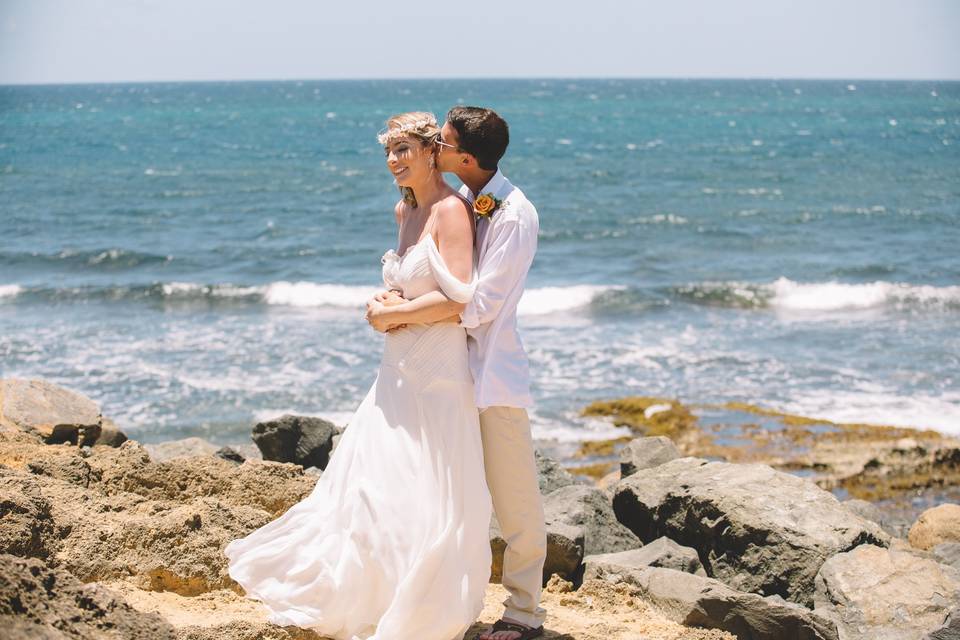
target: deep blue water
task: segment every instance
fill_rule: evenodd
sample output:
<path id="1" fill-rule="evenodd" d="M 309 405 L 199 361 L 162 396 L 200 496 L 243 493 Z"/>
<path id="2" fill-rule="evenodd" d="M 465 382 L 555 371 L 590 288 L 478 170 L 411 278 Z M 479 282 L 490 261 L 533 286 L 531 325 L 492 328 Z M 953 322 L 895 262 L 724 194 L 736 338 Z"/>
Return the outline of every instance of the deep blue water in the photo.
<path id="1" fill-rule="evenodd" d="M 392 207 L 397 196 L 375 138 L 390 113 L 426 109 L 441 115 L 456 102 L 493 106 L 511 123 L 512 143 L 501 168 L 539 208 L 542 235 L 520 320 L 534 375 L 536 433 L 541 439 L 597 437 L 611 429 L 577 418 L 579 408 L 593 399 L 633 394 L 674 396 L 693 403 L 743 400 L 807 415 L 960 431 L 960 83 L 829 81 L 491 80 L 216 83 L 0 87 L 0 376 L 45 377 L 90 395 L 133 436 L 147 442 L 196 434 L 223 443 L 246 441 L 254 420 L 286 411 L 327 415 L 344 420 L 373 380 L 382 342 L 362 321 L 362 302 L 379 280 L 380 255 L 396 241 Z"/>

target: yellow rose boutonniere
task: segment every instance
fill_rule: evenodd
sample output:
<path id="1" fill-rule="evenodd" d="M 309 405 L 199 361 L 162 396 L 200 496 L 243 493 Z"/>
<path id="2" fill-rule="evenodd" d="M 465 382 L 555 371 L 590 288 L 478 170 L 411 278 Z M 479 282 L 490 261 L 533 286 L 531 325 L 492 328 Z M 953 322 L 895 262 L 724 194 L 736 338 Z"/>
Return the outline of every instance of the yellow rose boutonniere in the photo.
<path id="1" fill-rule="evenodd" d="M 501 206 L 502 201 L 494 197 L 492 193 L 487 193 L 479 195 L 474 202 L 473 209 L 475 214 L 479 217 L 489 217 Z"/>

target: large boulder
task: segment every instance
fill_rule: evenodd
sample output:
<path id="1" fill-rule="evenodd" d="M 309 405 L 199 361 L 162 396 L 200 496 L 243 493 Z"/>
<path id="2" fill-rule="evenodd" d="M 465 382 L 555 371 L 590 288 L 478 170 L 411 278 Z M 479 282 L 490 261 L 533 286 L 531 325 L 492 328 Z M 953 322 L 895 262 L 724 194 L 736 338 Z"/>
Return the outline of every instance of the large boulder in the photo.
<path id="1" fill-rule="evenodd" d="M 99 407 L 87 397 L 45 381 L 9 378 L 0 380 L 0 425 L 37 433 L 48 444 L 68 443 L 93 446 L 100 435 L 102 420 Z"/>
<path id="2" fill-rule="evenodd" d="M 100 434 L 95 442 L 95 446 L 106 446 L 117 447 L 129 439 L 125 433 L 109 418 L 102 418 L 101 430 Z"/>
<path id="3" fill-rule="evenodd" d="M 857 499 L 847 499 L 841 503 L 846 509 L 863 518 L 877 524 L 890 535 L 897 538 L 906 538 L 912 521 L 900 515 L 883 511 L 875 504 L 865 500 Z"/>
<path id="4" fill-rule="evenodd" d="M 601 490 L 583 485 L 570 485 L 551 492 L 544 500 L 545 521 L 549 530 L 554 525 L 574 527 L 583 530 L 584 546 L 584 555 L 611 553 L 638 548 L 643 544 L 630 530 L 618 521 L 607 498 Z"/>
<path id="5" fill-rule="evenodd" d="M 333 446 L 333 439 L 339 432 L 337 425 L 318 417 L 298 416 L 287 414 L 277 419 L 256 424 L 253 430 L 252 437 L 262 454 L 264 460 L 280 462 L 291 462 L 306 467 L 326 468 Z"/>
<path id="6" fill-rule="evenodd" d="M 911 553 L 866 544 L 832 557 L 823 564 L 816 578 L 815 612 L 836 622 L 844 640 L 914 640 L 941 628 L 952 609 L 960 606 L 960 573 L 953 568 Z"/>
<path id="7" fill-rule="evenodd" d="M 613 574 L 618 570 L 640 569 L 646 567 L 661 567 L 706 576 L 695 549 L 679 545 L 667 537 L 662 537 L 640 548 L 614 553 L 590 555 L 584 558 L 584 580 L 599 578 L 603 574 Z"/>
<path id="8" fill-rule="evenodd" d="M 554 573 L 563 576 L 574 576 L 578 571 L 583 558 L 584 534 L 583 529 L 561 524 L 556 524 L 547 528 L 546 539 L 546 554 L 542 576 L 544 584 Z M 489 533 L 492 555 L 492 561 L 490 582 L 502 583 L 504 557 L 506 550 L 506 543 L 498 522 L 494 516 L 491 522 Z"/>
<path id="9" fill-rule="evenodd" d="M 596 578 L 634 585 L 638 590 L 638 595 L 662 612 L 668 618 L 683 625 L 726 630 L 740 638 L 751 640 L 840 640 L 834 623 L 799 605 L 788 602 L 777 596 L 763 597 L 755 594 L 736 591 L 718 580 L 668 568 L 652 567 L 637 569 L 614 568 L 601 565 L 596 570 Z"/>
<path id="10" fill-rule="evenodd" d="M 639 547 L 642 543 L 625 527 L 618 523 L 606 496 L 598 489 L 578 484 L 562 486 L 544 497 L 544 508 L 547 550 L 543 573 L 544 584 L 554 573 L 568 579 L 578 580 L 584 555 L 616 552 Z M 491 547 L 493 554 L 492 581 L 498 582 L 502 579 L 503 560 L 506 544 L 498 523 L 494 517 L 490 530 Z"/>
<path id="11" fill-rule="evenodd" d="M 908 538 L 911 545 L 916 548 L 924 550 L 929 550 L 942 543 L 955 543 L 960 542 L 960 504 L 945 503 L 924 511 L 910 529 Z"/>
<path id="12" fill-rule="evenodd" d="M 735 589 L 765 595 L 777 594 L 791 601 L 808 606 L 812 603 L 816 573 L 827 558 L 865 543 L 888 544 L 889 536 L 877 525 L 857 516 L 841 506 L 835 497 L 809 481 L 759 464 L 735 464 L 692 458 L 680 458 L 659 466 L 639 471 L 618 483 L 613 502 L 616 517 L 646 543 L 664 535 L 681 544 L 696 549 L 708 575 L 721 580 Z"/>
<path id="13" fill-rule="evenodd" d="M 960 571 L 960 543 L 954 542 L 948 542 L 946 543 L 940 543 L 931 549 L 931 554 L 936 558 L 938 562 L 951 566 Z"/>
<path id="14" fill-rule="evenodd" d="M 580 480 L 561 466 L 557 461 L 542 454 L 536 450 L 535 456 L 538 472 L 538 479 L 540 491 L 543 496 L 547 495 L 559 488 L 576 484 L 581 484 Z"/>
<path id="15" fill-rule="evenodd" d="M 669 437 L 662 436 L 638 438 L 631 441 L 621 450 L 620 459 L 620 477 L 624 478 L 635 473 L 636 471 L 657 466 L 678 458 L 682 457 L 682 454 Z"/>
<path id="16" fill-rule="evenodd" d="M 39 560 L 2 554 L 0 558 L 0 621 L 1 635 L 8 640 L 36 640 L 47 639 L 98 640 L 104 638 L 149 638 L 153 640 L 176 640 L 175 629 L 159 615 L 141 612 L 131 607 L 120 597 L 101 585 L 85 584 L 65 571 L 47 566 Z"/>

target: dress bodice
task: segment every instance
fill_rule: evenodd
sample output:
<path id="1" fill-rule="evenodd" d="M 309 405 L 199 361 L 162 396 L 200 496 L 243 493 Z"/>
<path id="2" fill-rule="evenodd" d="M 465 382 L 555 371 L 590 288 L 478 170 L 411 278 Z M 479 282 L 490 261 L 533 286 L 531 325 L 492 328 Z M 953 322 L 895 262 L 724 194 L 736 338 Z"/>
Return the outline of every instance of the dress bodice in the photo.
<path id="1" fill-rule="evenodd" d="M 440 289 L 439 284 L 433 274 L 425 248 L 429 237 L 432 241 L 432 235 L 428 234 L 423 239 L 408 247 L 402 256 L 397 254 L 394 250 L 387 251 L 382 258 L 383 270 L 383 281 L 387 288 L 399 290 L 405 298 L 412 299 L 431 291 Z"/>
<path id="2" fill-rule="evenodd" d="M 401 291 L 404 298 L 413 299 L 431 291 L 441 290 L 448 298 L 460 302 L 469 302 L 476 286 L 476 267 L 470 283 L 463 283 L 449 272 L 440 254 L 432 235 L 428 233 L 424 238 L 407 248 L 402 257 L 393 250 L 388 250 L 381 259 L 383 266 L 382 272 L 384 284 L 387 288 Z"/>

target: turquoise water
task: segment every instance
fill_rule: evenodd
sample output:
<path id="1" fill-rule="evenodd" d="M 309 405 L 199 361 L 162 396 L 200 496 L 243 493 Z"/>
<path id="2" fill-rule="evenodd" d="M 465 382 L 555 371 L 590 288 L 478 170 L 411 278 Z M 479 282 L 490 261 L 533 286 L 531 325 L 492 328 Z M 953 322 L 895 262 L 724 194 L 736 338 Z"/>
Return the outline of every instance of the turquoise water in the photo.
<path id="1" fill-rule="evenodd" d="M 538 207 L 541 221 L 540 249 L 529 280 L 520 320 L 534 375 L 535 433 L 545 443 L 612 434 L 611 428 L 576 416 L 588 401 L 634 393 L 675 397 L 691 402 L 747 401 L 806 415 L 960 431 L 960 82 L 490 80 L 221 83 L 0 87 L 0 376 L 45 377 L 90 395 L 133 436 L 147 442 L 194 435 L 225 443 L 246 441 L 253 421 L 288 411 L 345 419 L 374 379 L 382 340 L 362 320 L 362 303 L 379 281 L 380 255 L 396 241 L 391 207 L 397 196 L 375 138 L 388 114 L 428 108 L 439 115 L 458 102 L 492 105 L 509 120 L 513 140 L 502 167 Z"/>

